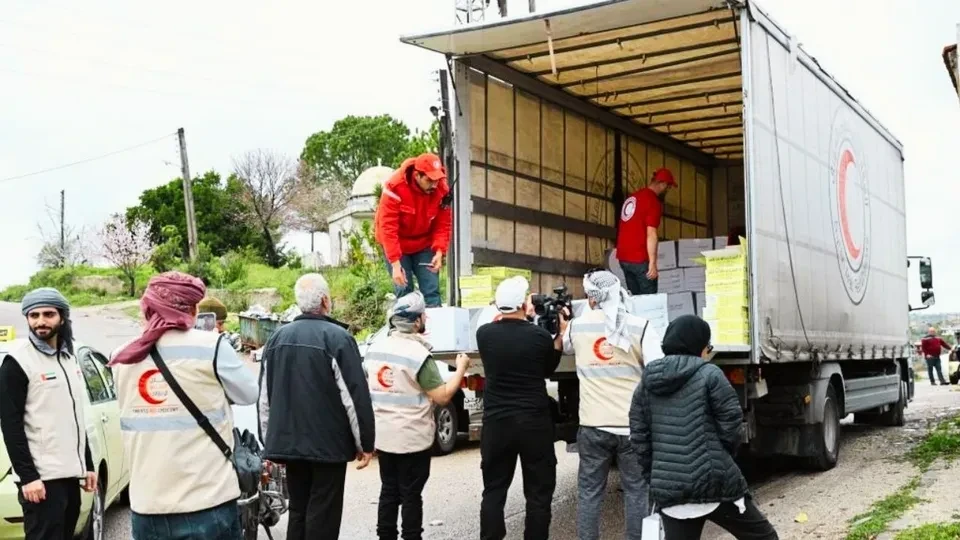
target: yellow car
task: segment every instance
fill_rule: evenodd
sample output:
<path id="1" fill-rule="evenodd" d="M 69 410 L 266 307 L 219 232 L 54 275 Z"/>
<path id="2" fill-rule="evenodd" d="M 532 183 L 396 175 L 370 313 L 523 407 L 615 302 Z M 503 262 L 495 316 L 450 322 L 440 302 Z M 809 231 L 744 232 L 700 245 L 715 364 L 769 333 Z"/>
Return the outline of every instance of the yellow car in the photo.
<path id="1" fill-rule="evenodd" d="M 129 467 L 121 434 L 117 399 L 111 371 L 106 367 L 107 359 L 100 352 L 80 342 L 75 342 L 75 351 L 85 379 L 89 398 L 85 411 L 87 433 L 92 455 L 99 477 L 99 485 L 96 493 L 82 492 L 80 518 L 75 533 L 77 537 L 92 540 L 102 540 L 104 536 L 104 517 L 106 509 L 120 498 L 129 484 Z M 17 488 L 12 479 L 10 462 L 0 434 L 0 540 L 20 540 L 24 539 L 22 510 L 18 502 Z M 0 359 L 12 345 L 13 329 L 0 329 Z"/>

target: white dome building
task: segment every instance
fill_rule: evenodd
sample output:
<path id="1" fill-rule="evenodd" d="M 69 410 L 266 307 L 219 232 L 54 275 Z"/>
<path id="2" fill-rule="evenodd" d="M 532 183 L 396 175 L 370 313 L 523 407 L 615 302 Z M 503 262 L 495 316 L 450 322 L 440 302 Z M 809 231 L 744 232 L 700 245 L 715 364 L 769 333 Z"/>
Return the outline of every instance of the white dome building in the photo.
<path id="1" fill-rule="evenodd" d="M 364 221 L 372 220 L 377 201 L 374 193 L 377 185 L 383 185 L 395 171 L 387 166 L 378 165 L 365 170 L 354 182 L 346 208 L 332 215 L 329 222 L 329 228 L 331 260 L 330 264 L 336 266 L 346 262 L 347 244 L 344 238 Z"/>

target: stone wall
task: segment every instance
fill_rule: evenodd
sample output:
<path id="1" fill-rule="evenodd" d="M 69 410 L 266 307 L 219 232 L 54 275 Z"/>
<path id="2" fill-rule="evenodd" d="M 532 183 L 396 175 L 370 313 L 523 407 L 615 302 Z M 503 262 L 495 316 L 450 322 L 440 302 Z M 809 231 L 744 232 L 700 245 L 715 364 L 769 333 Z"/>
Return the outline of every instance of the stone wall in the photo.
<path id="1" fill-rule="evenodd" d="M 253 289 L 245 291 L 229 291 L 225 289 L 208 289 L 206 294 L 217 298 L 227 306 L 229 312 L 240 312 L 245 310 L 255 304 L 259 305 L 268 311 L 272 311 L 278 308 L 282 301 L 282 298 L 275 288 L 266 288 L 262 289 Z"/>

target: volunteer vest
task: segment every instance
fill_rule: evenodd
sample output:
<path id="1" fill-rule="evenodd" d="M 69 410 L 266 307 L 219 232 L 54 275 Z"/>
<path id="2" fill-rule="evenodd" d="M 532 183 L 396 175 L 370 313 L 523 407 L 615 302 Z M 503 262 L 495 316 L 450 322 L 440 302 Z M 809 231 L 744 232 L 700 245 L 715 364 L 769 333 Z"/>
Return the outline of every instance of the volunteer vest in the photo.
<path id="1" fill-rule="evenodd" d="M 119 364 L 113 367 L 120 407 L 121 427 L 131 466 L 131 477 L 129 490 L 131 509 L 140 514 L 180 514 L 208 509 L 238 498 L 240 494 L 238 479 L 233 467 L 172 391 L 151 358 L 147 357 L 137 364 Z M 157 343 L 158 351 L 175 378 L 229 446 L 233 446 L 233 415 L 224 390 L 215 373 L 213 359 L 218 333 L 195 330 L 183 331 L 172 330 L 165 333 Z"/>
<path id="2" fill-rule="evenodd" d="M 647 321 L 632 315 L 627 315 L 627 334 L 630 340 L 629 353 L 606 341 L 604 315 L 601 310 L 589 310 L 571 321 L 570 336 L 574 348 L 580 392 L 579 415 L 580 425 L 592 427 L 629 427 L 629 410 L 634 391 L 641 380 L 642 352 L 641 344 Z"/>
<path id="3" fill-rule="evenodd" d="M 435 423 L 432 404 L 417 381 L 417 374 L 430 355 L 429 350 L 417 341 L 394 334 L 371 345 L 366 354 L 364 360 L 376 423 L 376 448 L 384 452 L 400 454 L 419 452 L 427 449 L 434 443 Z"/>
<path id="4" fill-rule="evenodd" d="M 84 410 L 88 398 L 86 384 L 76 358 L 65 351 L 60 352 L 57 356 L 49 356 L 36 349 L 28 339 L 17 340 L 7 354 L 17 362 L 28 378 L 28 387 L 24 415 L 24 427 L 31 456 L 42 481 L 69 478 L 82 478 L 85 473 L 86 424 Z M 12 475 L 15 482 L 20 480 L 15 470 Z"/>

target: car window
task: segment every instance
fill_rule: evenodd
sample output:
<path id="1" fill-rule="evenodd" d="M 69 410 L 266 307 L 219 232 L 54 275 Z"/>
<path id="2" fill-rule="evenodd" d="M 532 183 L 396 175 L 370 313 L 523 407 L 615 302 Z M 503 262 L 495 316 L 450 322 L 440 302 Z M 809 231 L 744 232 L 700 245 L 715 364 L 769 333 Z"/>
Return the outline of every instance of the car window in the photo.
<path id="1" fill-rule="evenodd" d="M 110 395 L 110 399 L 116 399 L 116 391 L 115 382 L 112 375 L 112 369 L 107 366 L 108 360 L 105 356 L 95 351 L 91 351 L 91 355 L 95 361 L 100 371 L 104 381 L 107 383 L 107 389 Z"/>
<path id="2" fill-rule="evenodd" d="M 110 392 L 92 358 L 91 351 L 84 349 L 81 353 L 78 358 L 86 383 L 91 403 L 96 404 L 111 399 Z"/>

